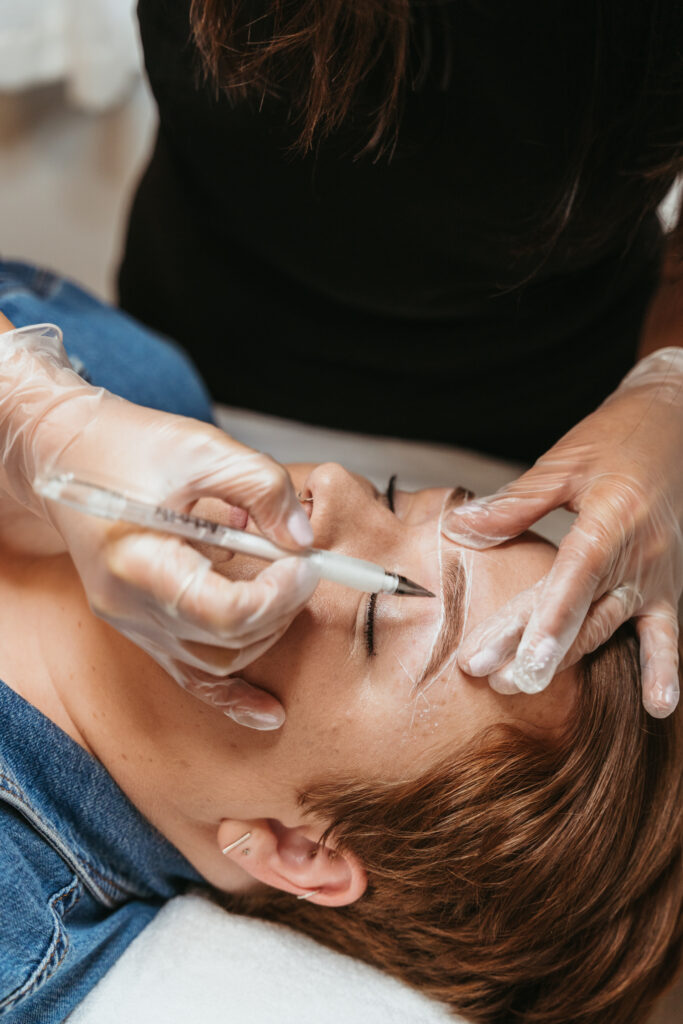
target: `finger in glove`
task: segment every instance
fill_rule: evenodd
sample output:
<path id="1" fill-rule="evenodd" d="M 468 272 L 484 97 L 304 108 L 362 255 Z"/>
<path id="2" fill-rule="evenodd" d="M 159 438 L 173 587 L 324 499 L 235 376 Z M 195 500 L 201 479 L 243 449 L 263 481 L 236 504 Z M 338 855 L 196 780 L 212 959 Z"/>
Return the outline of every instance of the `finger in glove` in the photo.
<path id="1" fill-rule="evenodd" d="M 650 716 L 657 718 L 665 718 L 675 710 L 679 701 L 679 678 L 678 621 L 675 607 L 659 602 L 642 611 L 636 620 L 636 631 L 639 639 L 643 694 L 643 703 Z"/>
<path id="2" fill-rule="evenodd" d="M 220 711 L 239 725 L 259 731 L 272 731 L 281 727 L 285 719 L 284 709 L 277 699 L 265 691 L 251 685 L 241 678 L 235 677 L 222 680 L 202 679 L 198 673 L 188 672 L 183 680 L 179 680 L 188 693 L 214 708 Z"/>
<path id="3" fill-rule="evenodd" d="M 112 573 L 144 593 L 146 602 L 156 601 L 158 615 L 182 620 L 195 630 L 187 630 L 187 638 L 209 642 L 219 640 L 224 645 L 244 646 L 267 638 L 295 615 L 311 596 L 319 579 L 319 572 L 308 560 L 292 557 L 270 564 L 251 581 L 232 581 L 206 567 L 208 560 L 178 538 L 147 532 L 126 535 L 115 542 L 109 554 L 108 563 Z M 175 626 L 174 633 L 182 635 L 181 627 Z"/>

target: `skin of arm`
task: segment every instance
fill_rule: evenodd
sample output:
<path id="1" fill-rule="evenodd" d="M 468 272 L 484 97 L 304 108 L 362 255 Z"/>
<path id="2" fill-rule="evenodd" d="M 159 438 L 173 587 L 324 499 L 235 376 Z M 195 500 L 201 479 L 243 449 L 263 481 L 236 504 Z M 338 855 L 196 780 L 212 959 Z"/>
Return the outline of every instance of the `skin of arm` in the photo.
<path id="1" fill-rule="evenodd" d="M 645 319 L 638 349 L 638 360 L 659 349 L 670 346 L 683 347 L 683 247 L 676 233 L 671 233 L 666 240 L 659 284 L 651 302 Z"/>

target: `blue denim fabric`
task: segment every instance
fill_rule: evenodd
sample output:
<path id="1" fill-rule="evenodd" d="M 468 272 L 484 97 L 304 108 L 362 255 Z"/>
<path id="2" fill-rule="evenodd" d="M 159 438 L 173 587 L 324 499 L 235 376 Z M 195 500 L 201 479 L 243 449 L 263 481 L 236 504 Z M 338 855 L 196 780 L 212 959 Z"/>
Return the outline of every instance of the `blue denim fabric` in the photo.
<path id="1" fill-rule="evenodd" d="M 0 260 L 0 309 L 17 327 L 46 322 L 55 323 L 63 330 L 65 348 L 74 368 L 86 380 L 138 404 L 214 423 L 210 396 L 205 385 L 189 358 L 179 346 L 144 327 L 125 314 L 101 302 L 72 283 L 49 272 L 26 264 Z"/>
<path id="2" fill-rule="evenodd" d="M 101 765 L 28 702 L 0 682 L 0 873 L 3 899 L 0 903 L 0 1021 L 4 1024 L 52 1024 L 63 1021 L 156 913 L 164 901 L 201 879 L 188 862 L 142 817 Z M 212 422 L 210 396 L 190 361 L 179 348 L 54 275 L 23 264 L 0 262 L 0 309 L 18 326 L 49 321 L 63 328 L 65 347 L 74 367 L 85 378 L 136 403 Z"/>
<path id="3" fill-rule="evenodd" d="M 0 874 L 3 898 L 0 902 L 0 1020 L 5 1024 L 52 1024 L 63 1021 L 156 913 L 164 901 L 201 879 L 180 853 L 139 814 L 102 765 L 36 709 L 0 681 Z"/>

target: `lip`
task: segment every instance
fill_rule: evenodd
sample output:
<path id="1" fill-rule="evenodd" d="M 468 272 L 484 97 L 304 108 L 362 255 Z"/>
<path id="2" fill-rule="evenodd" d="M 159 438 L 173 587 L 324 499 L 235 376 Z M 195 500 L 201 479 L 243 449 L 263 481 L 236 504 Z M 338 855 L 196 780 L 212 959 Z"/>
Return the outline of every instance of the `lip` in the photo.
<path id="1" fill-rule="evenodd" d="M 226 520 L 225 525 L 231 528 L 244 530 L 247 524 L 248 518 L 248 512 L 245 510 L 236 506 L 229 506 L 229 511 Z"/>

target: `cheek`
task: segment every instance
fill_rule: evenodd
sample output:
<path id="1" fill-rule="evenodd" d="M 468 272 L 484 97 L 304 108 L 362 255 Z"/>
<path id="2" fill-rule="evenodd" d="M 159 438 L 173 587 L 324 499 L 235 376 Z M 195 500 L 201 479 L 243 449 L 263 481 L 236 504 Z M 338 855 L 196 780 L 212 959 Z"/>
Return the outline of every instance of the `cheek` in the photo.
<path id="1" fill-rule="evenodd" d="M 278 698 L 284 706 L 288 719 L 298 717 L 314 723 L 319 717 L 331 717 L 345 690 L 344 655 L 348 648 L 347 626 L 335 620 L 325 595 L 319 589 L 311 601 L 292 622 L 286 632 L 269 650 L 240 673 L 247 681 L 268 691 Z"/>

